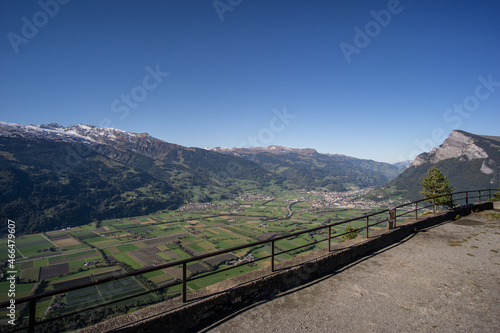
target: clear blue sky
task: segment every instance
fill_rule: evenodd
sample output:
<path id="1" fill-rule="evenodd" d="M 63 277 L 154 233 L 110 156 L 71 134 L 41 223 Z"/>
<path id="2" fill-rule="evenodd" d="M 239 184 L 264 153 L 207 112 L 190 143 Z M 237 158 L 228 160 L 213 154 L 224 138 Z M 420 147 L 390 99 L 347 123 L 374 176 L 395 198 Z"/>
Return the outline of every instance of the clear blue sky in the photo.
<path id="1" fill-rule="evenodd" d="M 265 0 L 101 1 L 59 0 L 25 1 L 0 1 L 0 102 L 0 121 L 27 124 L 59 123 L 65 126 L 78 123 L 100 125 L 136 132 L 145 132 L 169 142 L 196 147 L 271 145 L 316 149 L 324 153 L 337 153 L 391 163 L 406 159 L 440 144 L 454 128 L 478 134 L 500 135 L 500 0 L 459 1 L 419 0 L 383 1 Z"/>

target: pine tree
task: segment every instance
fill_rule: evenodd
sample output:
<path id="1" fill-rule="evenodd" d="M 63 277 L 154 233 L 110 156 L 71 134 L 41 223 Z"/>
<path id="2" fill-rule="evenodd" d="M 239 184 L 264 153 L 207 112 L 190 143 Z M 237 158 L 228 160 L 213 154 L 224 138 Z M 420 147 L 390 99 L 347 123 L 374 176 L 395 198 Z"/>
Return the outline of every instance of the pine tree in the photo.
<path id="1" fill-rule="evenodd" d="M 441 195 L 446 195 L 435 199 L 435 204 L 437 205 L 453 207 L 454 204 L 450 196 L 445 194 L 451 194 L 454 189 L 453 187 L 450 187 L 448 177 L 443 175 L 439 169 L 433 166 L 428 173 L 428 177 L 424 178 L 421 184 L 423 187 L 423 191 L 420 192 L 426 199 Z M 427 200 L 432 202 L 432 199 Z"/>

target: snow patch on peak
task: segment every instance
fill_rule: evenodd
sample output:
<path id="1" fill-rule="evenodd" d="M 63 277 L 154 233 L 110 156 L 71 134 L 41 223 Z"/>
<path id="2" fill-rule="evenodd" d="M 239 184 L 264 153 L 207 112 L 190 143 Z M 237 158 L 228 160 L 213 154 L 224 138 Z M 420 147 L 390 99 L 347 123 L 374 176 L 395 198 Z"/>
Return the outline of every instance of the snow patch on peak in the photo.
<path id="1" fill-rule="evenodd" d="M 73 127 L 87 131 L 91 131 L 96 129 L 96 127 L 91 125 L 87 125 L 79 124 Z"/>
<path id="2" fill-rule="evenodd" d="M 205 148 L 206 150 L 213 151 L 229 151 L 233 149 L 234 148 L 224 147 L 214 147 L 210 148 Z"/>
<path id="3" fill-rule="evenodd" d="M 55 123 L 39 125 L 25 125 L 13 123 L 0 122 L 1 135 L 7 137 L 20 137 L 34 139 L 45 139 L 61 141 L 74 142 L 101 143 L 106 140 L 117 141 L 121 139 L 135 140 L 139 137 L 147 137 L 147 134 L 141 135 L 121 130 L 110 128 L 101 128 L 91 125 L 78 124 L 65 127 Z"/>

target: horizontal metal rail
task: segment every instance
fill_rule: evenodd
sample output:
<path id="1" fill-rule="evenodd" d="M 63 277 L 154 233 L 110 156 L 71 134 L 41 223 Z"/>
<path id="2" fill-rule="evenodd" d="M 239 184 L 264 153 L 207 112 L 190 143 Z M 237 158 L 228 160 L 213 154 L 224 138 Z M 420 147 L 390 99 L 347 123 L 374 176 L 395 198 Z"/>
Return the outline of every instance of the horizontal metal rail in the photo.
<path id="1" fill-rule="evenodd" d="M 177 261 L 150 267 L 145 267 L 126 273 L 101 279 L 78 285 L 59 289 L 16 299 L 16 305 L 28 302 L 29 310 L 29 325 L 15 328 L 12 332 L 28 329 L 29 333 L 35 331 L 35 326 L 71 316 L 82 312 L 92 310 L 119 302 L 179 285 L 182 285 L 182 301 L 187 302 L 187 283 L 199 279 L 224 272 L 231 269 L 257 262 L 262 260 L 271 259 L 271 272 L 275 271 L 275 257 L 279 255 L 294 251 L 323 242 L 328 242 L 328 251 L 331 251 L 331 240 L 348 234 L 352 231 L 332 236 L 332 227 L 343 225 L 360 220 L 366 220 L 366 226 L 357 230 L 365 229 L 367 239 L 370 228 L 385 223 L 391 224 L 391 211 L 393 215 L 394 227 L 398 217 L 402 217 L 414 213 L 417 219 L 419 211 L 432 209 L 436 213 L 436 204 L 435 200 L 444 196 L 450 196 L 450 201 L 465 200 L 465 206 L 469 205 L 475 198 L 480 203 L 491 199 L 493 189 L 484 189 L 482 190 L 463 191 L 419 200 L 361 216 L 284 235 L 261 241 L 254 242 Z M 52 318 L 44 319 L 37 322 L 35 317 L 37 300 L 49 297 L 122 279 L 177 266 L 182 266 L 183 272 L 183 279 L 167 285 L 99 304 Z M 187 278 L 187 264 L 208 258 L 262 245 L 271 245 L 271 254 L 260 258 L 233 266 L 205 273 L 201 273 Z M 275 252 L 275 243 L 280 240 L 315 232 L 321 230 L 326 230 L 328 235 L 323 239 L 314 241 L 310 243 L 279 252 Z M 369 223 L 370 217 L 384 215 L 390 217 L 374 223 Z M 414 206 L 398 216 L 397 210 L 408 206 Z M 10 301 L 0 303 L 1 308 L 8 307 Z M 430 205 L 419 207 L 417 204 L 432 201 Z M 465 198 L 457 199 L 457 195 L 465 194 Z"/>

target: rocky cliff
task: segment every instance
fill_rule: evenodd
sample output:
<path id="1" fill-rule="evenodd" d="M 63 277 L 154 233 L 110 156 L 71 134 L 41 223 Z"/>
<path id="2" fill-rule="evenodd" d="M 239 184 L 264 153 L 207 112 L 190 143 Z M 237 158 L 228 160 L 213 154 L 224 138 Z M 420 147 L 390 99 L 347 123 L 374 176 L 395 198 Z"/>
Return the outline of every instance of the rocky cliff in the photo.
<path id="1" fill-rule="evenodd" d="M 500 184 L 500 136 L 492 136 L 476 135 L 464 131 L 454 130 L 444 142 L 438 147 L 429 152 L 418 155 L 408 169 L 382 188 L 390 193 L 400 195 L 413 200 L 420 199 L 421 183 L 430 168 L 434 166 L 438 168 L 449 177 L 450 184 L 455 187 L 455 191 L 468 190 L 482 188 L 498 188 Z"/>
<path id="2" fill-rule="evenodd" d="M 489 157 L 485 150 L 477 145 L 476 143 L 478 136 L 475 137 L 469 133 L 461 131 L 455 130 L 450 135 L 438 148 L 434 148 L 431 152 L 418 155 L 411 166 L 416 167 L 428 163 L 437 163 L 444 160 L 452 158 L 457 158 L 461 161 L 471 161 L 475 159 L 486 159 Z M 500 137 L 490 137 L 495 138 L 500 141 Z"/>

